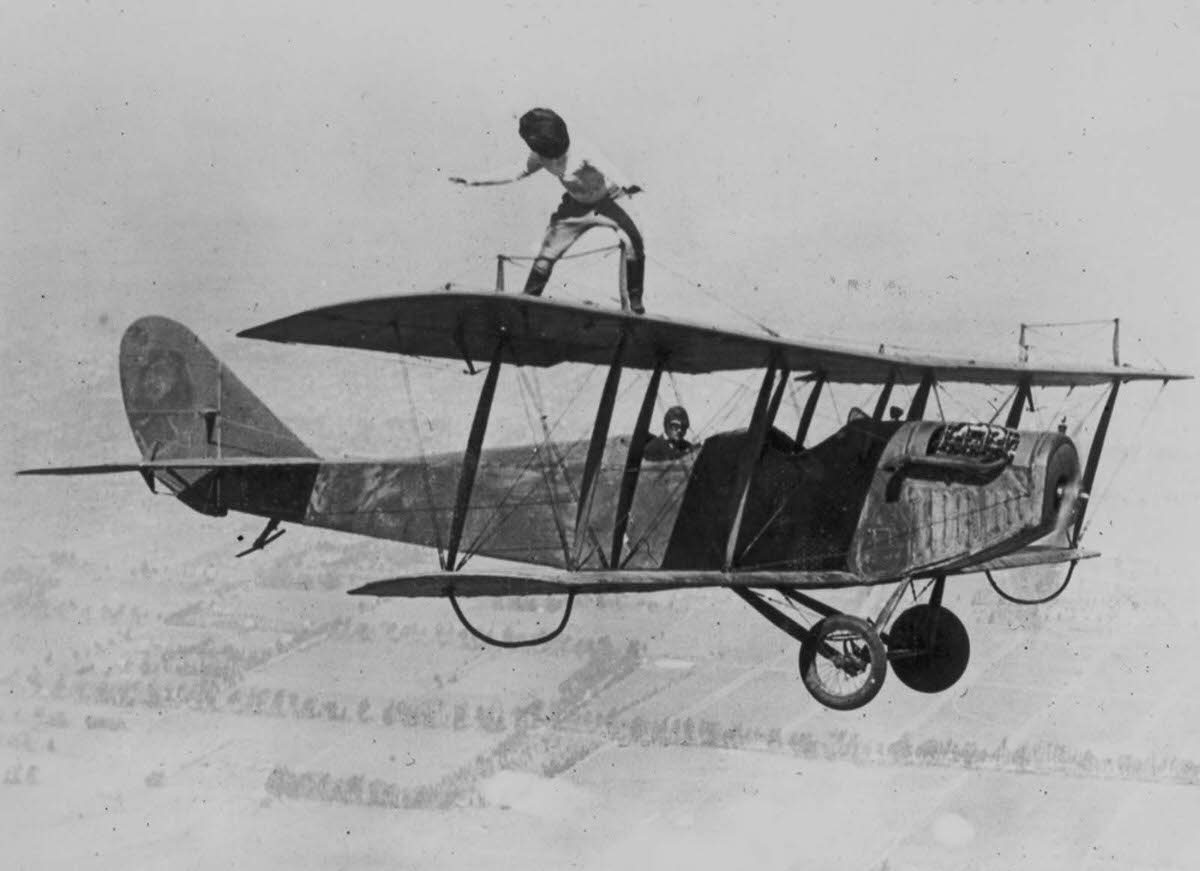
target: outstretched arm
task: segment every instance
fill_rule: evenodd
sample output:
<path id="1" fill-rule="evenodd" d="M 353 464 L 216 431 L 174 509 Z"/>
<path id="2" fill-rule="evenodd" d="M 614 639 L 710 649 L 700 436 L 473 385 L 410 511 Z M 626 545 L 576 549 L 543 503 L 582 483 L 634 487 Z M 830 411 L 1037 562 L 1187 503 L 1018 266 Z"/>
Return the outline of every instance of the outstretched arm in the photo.
<path id="1" fill-rule="evenodd" d="M 508 184 L 525 178 L 530 173 L 522 173 L 512 177 L 482 178 L 484 179 L 468 179 L 461 177 L 454 176 L 449 178 L 450 183 L 466 186 L 490 186 Z"/>
<path id="2" fill-rule="evenodd" d="M 524 179 L 541 168 L 540 163 L 536 163 L 531 159 L 518 171 L 504 170 L 474 179 L 469 179 L 458 176 L 449 177 L 451 183 L 467 186 L 490 186 L 508 184 Z"/>

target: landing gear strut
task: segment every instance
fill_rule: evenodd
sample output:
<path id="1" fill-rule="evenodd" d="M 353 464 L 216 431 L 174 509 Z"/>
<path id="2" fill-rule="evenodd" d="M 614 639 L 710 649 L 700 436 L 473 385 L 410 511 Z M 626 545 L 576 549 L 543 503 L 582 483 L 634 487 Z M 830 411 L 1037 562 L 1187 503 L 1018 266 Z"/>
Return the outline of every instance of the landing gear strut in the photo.
<path id="1" fill-rule="evenodd" d="M 934 578 L 929 603 L 911 606 L 897 617 L 889 632 L 883 632 L 907 591 L 919 597 L 911 578 L 902 579 L 873 620 L 842 613 L 794 588 L 775 588 L 795 604 L 818 614 L 821 618 L 810 628 L 805 628 L 750 588 L 733 588 L 735 592 L 776 627 L 800 641 L 799 670 L 806 689 L 823 705 L 838 710 L 851 710 L 864 706 L 878 694 L 886 677 L 888 661 L 903 684 L 919 692 L 932 693 L 947 690 L 962 677 L 970 658 L 970 643 L 966 628 L 956 616 L 941 605 L 946 577 Z"/>

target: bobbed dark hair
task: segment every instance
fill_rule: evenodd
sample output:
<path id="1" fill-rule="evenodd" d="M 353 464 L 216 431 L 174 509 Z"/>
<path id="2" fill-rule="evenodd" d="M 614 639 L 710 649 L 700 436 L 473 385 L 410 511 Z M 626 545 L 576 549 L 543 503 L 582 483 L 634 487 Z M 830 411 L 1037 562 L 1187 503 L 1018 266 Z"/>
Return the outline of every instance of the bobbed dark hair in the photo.
<path id="1" fill-rule="evenodd" d="M 534 108 L 522 115 L 519 121 L 519 134 L 531 150 L 543 157 L 550 159 L 559 157 L 566 153 L 571 141 L 564 120 L 552 110 L 544 108 Z"/>

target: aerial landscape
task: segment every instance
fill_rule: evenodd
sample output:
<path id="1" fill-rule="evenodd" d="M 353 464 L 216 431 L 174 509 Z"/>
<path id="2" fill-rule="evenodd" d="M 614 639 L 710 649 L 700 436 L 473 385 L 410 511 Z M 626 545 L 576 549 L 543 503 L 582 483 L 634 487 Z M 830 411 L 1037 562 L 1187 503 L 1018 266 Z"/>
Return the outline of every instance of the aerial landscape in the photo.
<path id="1" fill-rule="evenodd" d="M 460 362 L 249 341 L 237 332 L 308 308 L 458 284 L 490 290 L 498 254 L 529 255 L 558 192 L 545 178 L 492 192 L 460 192 L 447 177 L 523 160 L 514 118 L 536 104 L 583 119 L 645 190 L 631 203 L 647 239 L 646 306 L 653 314 L 771 336 L 991 359 L 1111 365 L 1116 316 L 1123 364 L 1197 373 L 1196 200 L 1197 12 L 1185 4 L 1144 16 L 1116 3 L 920 5 L 904 15 L 885 4 L 809 18 L 780 3 L 733 12 L 620 2 L 599 19 L 539 2 L 408 11 L 372 3 L 356 17 L 313 2 L 199 12 L 184 4 L 53 6 L 19 2 L 0 38 L 0 159 L 11 206 L 0 215 L 4 499 L 0 503 L 0 814 L 5 868 L 530 868 L 1189 869 L 1200 860 L 1200 596 L 1188 544 L 1198 517 L 1200 404 L 1194 382 L 1123 387 L 1089 509 L 1084 559 L 1061 598 L 1033 607 L 1006 602 L 979 573 L 948 578 L 944 598 L 971 634 L 968 670 L 947 692 L 915 693 L 891 674 L 869 706 L 841 712 L 818 705 L 799 677 L 796 645 L 722 588 L 578 597 L 569 627 L 550 645 L 518 650 L 492 649 L 465 632 L 446 601 L 347 596 L 365 583 L 438 568 L 434 549 L 283 523 L 286 535 L 239 559 L 263 526 L 259 517 L 204 517 L 134 476 L 15 478 L 27 467 L 138 461 L 122 401 L 117 352 L 128 325 L 150 314 L 183 321 L 322 457 L 416 457 L 464 450 L 481 379 Z M 501 372 L 488 449 L 557 437 L 585 449 L 603 378 L 592 366 Z M 654 424 L 670 404 L 688 407 L 697 444 L 750 419 L 758 372 L 664 375 Z M 509 596 L 463 602 L 472 623 L 500 640 L 530 638 L 558 625 L 562 596 Z M 1103 388 L 1039 396 L 1028 423 L 1090 445 Z M 546 295 L 603 308 L 619 305 L 614 255 L 559 266 Z M 876 402 L 878 389 L 835 385 L 812 425 L 815 443 Z M 948 385 L 935 409 L 949 420 L 998 416 L 1005 393 Z M 996 573 L 1004 592 L 1036 598 L 1060 585 L 1061 565 Z M 614 404 L 613 434 L 632 431 L 647 373 L 632 373 Z M 856 587 L 828 596 L 846 612 L 873 613 L 884 593 Z M 797 430 L 805 384 L 782 391 L 778 427 Z M 504 561 L 472 555 L 471 570 L 505 571 Z"/>
<path id="2" fill-rule="evenodd" d="M 237 863 L 248 855 L 359 866 L 470 867 L 497 853 L 543 866 L 614 867 L 620 863 L 735 862 L 749 851 L 767 864 L 790 868 L 799 853 L 815 850 L 856 867 L 962 867 L 963 856 L 990 850 L 974 867 L 1002 867 L 1013 853 L 1013 827 L 1045 867 L 1182 867 L 1196 845 L 1189 828 L 1200 778 L 1196 682 L 1184 665 L 1196 655 L 1197 615 L 1172 615 L 1176 603 L 1162 595 L 1139 595 L 1093 575 L 1065 600 L 1037 611 L 1000 602 L 984 584 L 962 581 L 951 597 L 979 640 L 968 675 L 950 694 L 928 698 L 891 682 L 872 707 L 852 716 L 818 707 L 799 687 L 792 644 L 759 631 L 744 607 L 714 593 L 678 593 L 580 603 L 576 627 L 552 646 L 528 651 L 488 650 L 461 631 L 442 603 L 366 603 L 340 595 L 338 579 L 378 574 L 385 557 L 358 544 L 320 543 L 216 574 L 230 553 L 197 553 L 178 563 L 161 544 L 142 557 L 84 560 L 60 549 L 22 560 L 4 571 L 4 790 L 12 844 L 34 867 L 84 861 L 106 867 L 153 864 L 167 855 L 187 866 Z M 555 605 L 507 599 L 472 614 L 495 632 L 529 629 Z"/>

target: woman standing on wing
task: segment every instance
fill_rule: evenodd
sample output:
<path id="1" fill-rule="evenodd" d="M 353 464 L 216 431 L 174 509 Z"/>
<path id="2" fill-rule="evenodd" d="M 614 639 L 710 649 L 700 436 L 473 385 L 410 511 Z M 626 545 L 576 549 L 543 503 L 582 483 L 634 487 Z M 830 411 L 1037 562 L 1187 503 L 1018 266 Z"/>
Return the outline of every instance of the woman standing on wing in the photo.
<path id="1" fill-rule="evenodd" d="M 638 185 L 626 185 L 615 170 L 597 154 L 591 145 L 570 137 L 564 120 L 549 108 L 535 108 L 525 113 L 519 120 L 519 134 L 531 150 L 524 167 L 517 173 L 473 180 L 453 176 L 450 182 L 470 186 L 500 185 L 518 181 L 543 168 L 558 178 L 566 191 L 558 207 L 551 215 L 541 248 L 533 264 L 523 293 L 540 296 L 548 281 L 555 264 L 585 231 L 597 226 L 606 226 L 619 230 L 628 240 L 626 251 L 626 273 L 630 307 L 636 314 L 645 314 L 642 305 L 645 257 L 642 237 L 631 217 L 615 201 L 623 196 L 631 196 L 642 191 Z"/>

